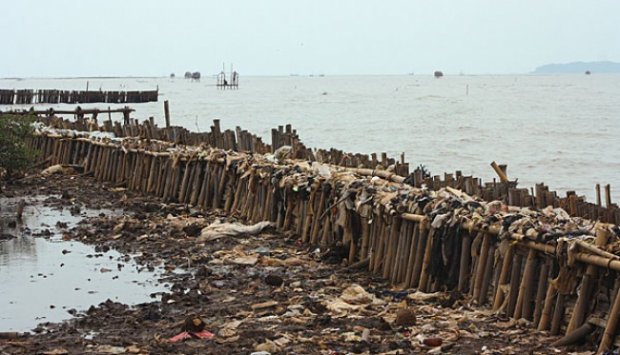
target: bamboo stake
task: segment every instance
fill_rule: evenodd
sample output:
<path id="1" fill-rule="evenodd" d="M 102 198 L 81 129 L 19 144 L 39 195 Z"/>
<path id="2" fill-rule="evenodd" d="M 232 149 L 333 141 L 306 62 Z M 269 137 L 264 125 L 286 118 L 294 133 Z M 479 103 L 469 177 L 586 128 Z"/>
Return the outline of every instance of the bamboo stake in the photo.
<path id="1" fill-rule="evenodd" d="M 264 197 L 263 186 L 261 182 L 257 180 L 256 187 L 256 191 L 251 216 L 251 220 L 254 224 L 255 223 L 259 221 L 259 217 L 258 215 L 261 209 L 264 204 Z"/>
<path id="2" fill-rule="evenodd" d="M 530 304 L 535 272 L 536 266 L 536 252 L 530 248 L 527 258 L 520 286 L 514 315 L 513 317 L 516 319 L 524 318 L 529 319 L 531 306 Z"/>
<path id="3" fill-rule="evenodd" d="M 551 327 L 550 331 L 551 335 L 555 335 L 559 334 L 564 314 L 565 299 L 565 295 L 560 292 L 558 292 L 554 311 L 553 316 L 551 323 Z"/>
<path id="4" fill-rule="evenodd" d="M 274 208 L 273 199 L 273 193 L 274 189 L 273 188 L 268 181 L 265 182 L 266 196 L 266 202 L 264 206 L 263 217 L 262 215 L 262 220 L 267 221 L 273 221 L 273 206 Z"/>
<path id="5" fill-rule="evenodd" d="M 496 289 L 495 297 L 492 309 L 495 311 L 500 308 L 504 300 L 504 292 L 501 287 L 508 284 L 508 278 L 510 274 L 511 267 L 513 258 L 515 246 L 511 244 L 508 247 L 502 259 L 502 263 L 501 272 L 498 281 L 498 286 Z"/>
<path id="6" fill-rule="evenodd" d="M 398 272 L 396 276 L 396 282 L 400 283 L 406 281 L 407 266 L 409 265 L 410 251 L 413 235 L 414 223 L 409 221 L 404 221 L 404 229 L 402 233 L 402 237 L 403 241 L 402 245 L 399 249 L 400 255 L 398 263 Z"/>
<path id="7" fill-rule="evenodd" d="M 392 272 L 393 266 L 393 261 L 395 257 L 396 248 L 398 241 L 398 233 L 400 229 L 401 219 L 397 217 L 391 217 L 390 230 L 386 240 L 386 256 L 384 260 L 383 267 L 383 279 L 389 279 Z"/>
<path id="8" fill-rule="evenodd" d="M 398 234 L 398 244 L 397 244 L 392 272 L 390 279 L 392 284 L 396 284 L 400 282 L 400 274 L 401 276 L 403 266 L 402 265 L 403 260 L 406 249 L 407 240 L 406 229 L 407 231 L 409 221 L 403 220 L 400 226 L 400 230 Z"/>
<path id="9" fill-rule="evenodd" d="M 508 178 L 504 172 L 498 165 L 494 160 L 491 164 L 492 167 L 497 174 L 500 179 L 501 182 L 507 182 L 509 181 Z"/>
<path id="10" fill-rule="evenodd" d="M 430 264 L 432 246 L 435 230 L 435 229 L 431 227 L 428 233 L 426 245 L 424 252 L 424 256 L 418 289 L 423 292 L 428 292 L 428 285 L 429 277 L 428 268 Z"/>
<path id="11" fill-rule="evenodd" d="M 320 227 L 323 223 L 320 219 L 320 217 L 323 213 L 325 209 L 326 197 L 326 193 L 323 188 L 323 184 L 319 183 L 318 189 L 319 189 L 318 193 L 320 194 L 318 206 L 316 213 L 313 219 L 311 234 L 310 240 L 312 245 L 317 245 L 319 241 L 318 238 Z"/>
<path id="12" fill-rule="evenodd" d="M 601 354 L 611 349 L 611 347 L 616 335 L 619 321 L 620 321 L 620 289 L 617 290 L 614 302 L 608 314 L 608 318 L 604 332 L 600 343 L 596 354 Z"/>
<path id="13" fill-rule="evenodd" d="M 320 243 L 320 245 L 324 247 L 330 245 L 331 240 L 332 222 L 331 217 L 327 217 L 326 219 L 325 217 L 325 222 L 324 226 L 322 230 L 322 235 Z"/>
<path id="14" fill-rule="evenodd" d="M 302 243 L 307 243 L 309 242 L 311 227 L 311 222 L 313 221 L 315 200 L 317 192 L 317 188 L 315 184 L 312 184 L 311 188 L 310 195 L 306 208 L 304 221 L 304 225 L 302 229 L 301 237 Z"/>
<path id="15" fill-rule="evenodd" d="M 381 215 L 380 214 L 379 220 L 380 226 L 377 233 L 376 238 L 376 246 L 374 256 L 373 269 L 373 273 L 378 274 L 383 261 L 383 255 L 386 224 Z"/>
<path id="16" fill-rule="evenodd" d="M 351 224 L 353 223 L 351 216 L 352 212 L 347 211 L 347 220 L 345 224 L 344 234 L 348 237 L 344 238 L 349 240 L 349 248 L 348 265 L 352 265 L 354 263 L 357 253 L 357 245 Z"/>
<path id="17" fill-rule="evenodd" d="M 567 327 L 566 334 L 570 333 L 584 323 L 586 317 L 587 309 L 591 301 L 591 297 L 592 289 L 598 276 L 598 268 L 592 265 L 588 265 L 582 279 L 580 293 L 572 313 L 571 318 Z M 608 240 L 608 235 L 606 230 L 602 228 L 596 228 L 596 234 L 595 245 L 598 247 L 602 247 L 606 245 Z"/>
<path id="18" fill-rule="evenodd" d="M 370 219 L 374 222 L 368 227 L 370 228 L 369 233 L 369 260 L 368 271 L 373 272 L 376 259 L 377 255 L 376 250 L 378 247 L 377 241 L 379 228 L 378 211 L 376 214 L 373 210 L 372 215 L 375 216 Z"/>
<path id="19" fill-rule="evenodd" d="M 478 257 L 478 260 L 476 269 L 474 286 L 473 291 L 473 299 L 477 301 L 480 297 L 482 283 L 482 279 L 483 279 L 489 252 L 490 242 L 490 235 L 487 233 L 482 233 L 482 242 L 480 254 Z"/>
<path id="20" fill-rule="evenodd" d="M 191 194 L 189 203 L 193 206 L 197 206 L 198 200 L 199 195 L 202 189 L 203 180 L 202 176 L 204 169 L 202 161 L 197 161 L 195 167 L 194 172 L 193 183 L 191 189 Z"/>
<path id="21" fill-rule="evenodd" d="M 409 251 L 409 255 L 408 260 L 406 266 L 406 272 L 405 279 L 404 283 L 405 287 L 410 287 L 412 282 L 414 265 L 415 264 L 416 250 L 418 242 L 420 231 L 420 223 L 413 223 L 413 231 L 410 244 Z"/>
<path id="22" fill-rule="evenodd" d="M 459 276 L 458 291 L 463 293 L 466 292 L 466 287 L 468 284 L 468 280 L 470 276 L 470 272 L 471 246 L 471 236 L 468 232 L 461 236 L 462 242 L 460 261 Z"/>
<path id="23" fill-rule="evenodd" d="M 490 245 L 489 250 L 487 257 L 486 264 L 483 276 L 481 285 L 481 289 L 478 300 L 477 300 L 479 305 L 486 303 L 487 296 L 490 283 L 493 275 L 494 265 L 494 259 L 495 249 L 494 245 Z"/>
<path id="24" fill-rule="evenodd" d="M 219 168 L 220 172 L 218 175 L 220 179 L 217 188 L 214 202 L 213 207 L 216 208 L 221 208 L 224 191 L 224 189 L 227 179 L 227 175 L 226 168 L 224 164 L 222 164 L 217 166 L 221 167 Z"/>
<path id="25" fill-rule="evenodd" d="M 514 255 L 513 263 L 510 280 L 510 287 L 508 297 L 508 303 L 506 311 L 506 314 L 511 317 L 514 315 L 515 307 L 517 301 L 519 284 L 521 272 L 521 266 L 523 257 L 515 251 L 515 257 Z"/>
<path id="26" fill-rule="evenodd" d="M 420 226 L 420 233 L 418 239 L 418 244 L 416 247 L 416 253 L 414 265 L 412 273 L 412 277 L 410 287 L 419 287 L 421 284 L 420 279 L 422 271 L 423 266 L 424 258 L 427 242 L 429 232 L 426 223 L 422 223 Z"/>
<path id="27" fill-rule="evenodd" d="M 551 317 L 552 315 L 553 301 L 556 297 L 557 289 L 551 281 L 551 276 L 552 272 L 550 267 L 548 275 L 548 280 L 547 282 L 548 286 L 545 298 L 544 304 L 539 323 L 538 324 L 537 330 L 542 331 L 549 329 Z"/>
<path id="28" fill-rule="evenodd" d="M 538 325 L 541 318 L 542 311 L 544 306 L 544 302 L 545 292 L 547 288 L 547 281 L 550 265 L 550 261 L 543 262 L 540 270 L 535 301 L 535 307 L 533 317 L 533 323 Z"/>
<path id="29" fill-rule="evenodd" d="M 179 200 L 180 203 L 184 203 L 186 194 L 187 187 L 189 182 L 189 177 L 191 174 L 191 167 L 192 161 L 188 160 L 185 164 L 182 175 L 183 175 L 181 182 L 178 200 Z"/>

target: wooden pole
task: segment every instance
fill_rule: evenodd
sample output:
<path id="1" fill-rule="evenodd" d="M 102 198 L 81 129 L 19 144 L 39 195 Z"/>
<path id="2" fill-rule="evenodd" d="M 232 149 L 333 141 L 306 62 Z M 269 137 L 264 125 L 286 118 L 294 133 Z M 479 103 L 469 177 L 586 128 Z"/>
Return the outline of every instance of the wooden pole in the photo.
<path id="1" fill-rule="evenodd" d="M 170 119 L 169 104 L 168 100 L 165 100 L 164 103 L 164 110 L 165 118 L 166 128 L 170 128 Z"/>

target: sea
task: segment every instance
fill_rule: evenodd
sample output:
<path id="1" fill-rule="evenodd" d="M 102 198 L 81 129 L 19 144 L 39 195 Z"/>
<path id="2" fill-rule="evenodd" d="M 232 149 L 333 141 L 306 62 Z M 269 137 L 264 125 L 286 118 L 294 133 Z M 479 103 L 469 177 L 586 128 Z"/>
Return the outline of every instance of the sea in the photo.
<path id="1" fill-rule="evenodd" d="M 165 77 L 153 78 L 96 78 L 0 79 L 0 89 L 139 90 L 159 89 L 159 102 L 128 105 L 136 110 L 132 117 L 142 120 L 152 115 L 158 125 L 164 126 L 163 100 L 170 101 L 171 123 L 196 131 L 208 131 L 213 119 L 220 119 L 223 130 L 239 126 L 263 137 L 265 142 L 270 142 L 270 129 L 290 123 L 308 147 L 335 148 L 356 153 L 386 152 L 393 157 L 399 157 L 402 152 L 412 168 L 423 165 L 434 174 L 459 171 L 491 181 L 496 176 L 489 164 L 493 161 L 508 165 L 508 178 L 518 180 L 520 187 L 531 187 L 542 181 L 561 194 L 571 189 L 595 202 L 595 184 L 611 184 L 612 202 L 620 202 L 620 74 L 595 74 L 589 75 L 447 75 L 439 79 L 429 75 L 359 76 L 241 76 L 238 90 L 218 90 L 214 76 L 205 76 L 199 81 Z M 74 109 L 71 105 L 36 105 L 35 109 L 64 108 Z M 0 106 L 0 110 L 27 109 L 32 105 Z M 81 107 L 114 108 L 124 105 L 85 104 Z M 121 114 L 115 114 L 113 120 L 122 120 Z"/>

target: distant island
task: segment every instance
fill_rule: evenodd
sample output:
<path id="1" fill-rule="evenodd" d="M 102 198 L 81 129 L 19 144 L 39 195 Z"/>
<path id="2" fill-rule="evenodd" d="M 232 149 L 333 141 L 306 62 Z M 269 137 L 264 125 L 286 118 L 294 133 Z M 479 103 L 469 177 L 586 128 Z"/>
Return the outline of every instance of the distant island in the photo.
<path id="1" fill-rule="evenodd" d="M 587 71 L 593 73 L 620 73 L 620 63 L 608 61 L 597 61 L 595 62 L 576 62 L 561 64 L 549 64 L 538 67 L 532 72 L 535 74 L 553 74 L 576 73 L 586 73 Z"/>

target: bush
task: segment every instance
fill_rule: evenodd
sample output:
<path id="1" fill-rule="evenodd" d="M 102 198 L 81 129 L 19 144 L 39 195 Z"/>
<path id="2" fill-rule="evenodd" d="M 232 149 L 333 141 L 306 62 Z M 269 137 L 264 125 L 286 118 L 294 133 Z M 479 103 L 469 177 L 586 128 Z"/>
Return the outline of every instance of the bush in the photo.
<path id="1" fill-rule="evenodd" d="M 18 115 L 4 114 L 0 114 L 0 177 L 4 173 L 9 178 L 20 172 L 22 172 L 31 166 L 35 157 L 34 152 L 27 147 L 27 139 L 32 133 L 33 129 L 32 124 L 35 120 L 35 116 Z"/>

